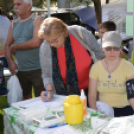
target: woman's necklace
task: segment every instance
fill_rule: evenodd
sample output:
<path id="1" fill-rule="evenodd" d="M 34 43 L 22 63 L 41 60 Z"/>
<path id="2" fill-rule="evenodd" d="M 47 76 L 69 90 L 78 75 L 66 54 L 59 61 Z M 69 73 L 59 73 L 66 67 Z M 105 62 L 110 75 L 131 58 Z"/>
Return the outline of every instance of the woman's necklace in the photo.
<path id="1" fill-rule="evenodd" d="M 28 18 L 23 20 L 19 19 L 19 22 L 23 22 L 31 18 L 33 14 L 31 14 Z"/>
<path id="2" fill-rule="evenodd" d="M 105 61 L 108 73 L 109 73 L 108 78 L 111 78 L 111 74 L 115 68 L 116 68 L 120 61 L 120 57 L 119 60 L 112 70 L 110 71 L 112 72 L 109 71 L 108 66 L 106 60 Z"/>

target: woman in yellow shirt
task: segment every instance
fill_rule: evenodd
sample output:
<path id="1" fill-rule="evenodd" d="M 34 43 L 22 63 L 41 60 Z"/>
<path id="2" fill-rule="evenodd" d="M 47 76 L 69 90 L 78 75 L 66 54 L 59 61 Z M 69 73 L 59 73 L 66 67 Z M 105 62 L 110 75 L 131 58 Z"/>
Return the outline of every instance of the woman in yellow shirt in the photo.
<path id="1" fill-rule="evenodd" d="M 134 114 L 134 102 L 133 104 L 134 99 L 127 99 L 126 86 L 126 81 L 131 79 L 134 78 L 134 68 L 132 64 L 125 60 L 121 58 L 120 59 L 121 46 L 122 40 L 120 34 L 116 31 L 111 31 L 105 33 L 102 39 L 102 48 L 105 54 L 105 57 L 100 61 L 99 61 L 92 66 L 89 76 L 88 101 L 90 108 L 97 110 L 96 104 L 97 94 L 97 90 L 99 93 L 99 101 L 105 102 L 107 104 L 112 107 L 113 107 L 114 111 L 114 115 L 115 117 L 131 115 Z"/>

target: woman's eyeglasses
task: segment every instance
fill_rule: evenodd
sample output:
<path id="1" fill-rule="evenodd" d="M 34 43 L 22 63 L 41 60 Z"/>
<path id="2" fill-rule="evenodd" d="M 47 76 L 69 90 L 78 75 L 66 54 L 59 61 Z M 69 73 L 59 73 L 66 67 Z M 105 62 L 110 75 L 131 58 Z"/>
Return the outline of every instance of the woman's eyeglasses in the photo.
<path id="1" fill-rule="evenodd" d="M 120 47 L 106 47 L 105 50 L 107 51 L 111 51 L 113 49 L 115 51 L 119 51 L 120 49 Z"/>
<path id="2" fill-rule="evenodd" d="M 58 43 L 58 41 L 61 36 L 64 32 L 62 32 L 58 38 L 54 39 L 53 40 L 49 42 L 47 41 L 49 44 Z"/>

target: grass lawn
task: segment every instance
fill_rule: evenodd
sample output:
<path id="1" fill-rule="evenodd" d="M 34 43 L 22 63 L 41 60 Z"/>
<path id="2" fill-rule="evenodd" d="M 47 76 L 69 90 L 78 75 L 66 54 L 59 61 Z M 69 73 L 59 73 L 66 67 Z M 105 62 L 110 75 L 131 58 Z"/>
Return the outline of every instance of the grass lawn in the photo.
<path id="1" fill-rule="evenodd" d="M 9 107 L 6 105 L 8 105 L 7 101 L 7 97 L 1 96 L 0 97 L 0 134 L 3 134 L 3 126 L 4 128 L 3 121 L 3 109 Z M 34 98 L 35 97 L 34 92 L 33 90 L 32 92 L 32 97 Z"/>
<path id="2" fill-rule="evenodd" d="M 6 108 L 7 108 L 7 97 L 0 96 L 0 134 L 3 134 L 3 126 L 4 128 L 3 123 L 3 109 Z"/>

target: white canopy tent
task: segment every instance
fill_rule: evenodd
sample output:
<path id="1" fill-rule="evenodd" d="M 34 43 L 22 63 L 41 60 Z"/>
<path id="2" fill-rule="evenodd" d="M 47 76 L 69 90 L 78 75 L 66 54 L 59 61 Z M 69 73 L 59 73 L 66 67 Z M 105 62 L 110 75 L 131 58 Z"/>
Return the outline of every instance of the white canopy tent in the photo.
<path id="1" fill-rule="evenodd" d="M 51 16 L 50 11 L 50 0 L 47 0 L 47 4 L 48 14 L 49 18 Z"/>
<path id="2" fill-rule="evenodd" d="M 34 12 L 46 12 L 48 11 L 42 8 L 32 7 L 31 11 Z"/>
<path id="3" fill-rule="evenodd" d="M 119 31 L 121 35 L 123 40 L 129 39 L 133 37 L 131 36 L 126 36 L 126 22 L 127 6 L 127 0 L 122 0 L 112 3 L 104 5 L 102 5 L 102 22 L 109 20 L 114 21 L 116 23 L 117 27 L 117 31 Z"/>

